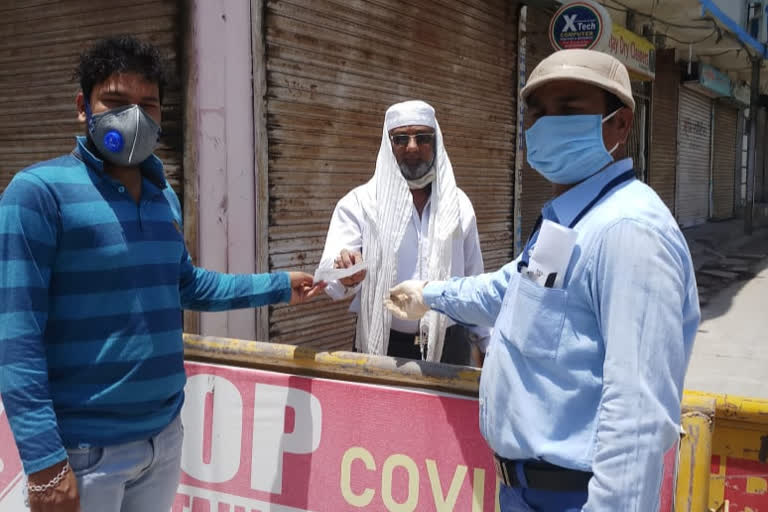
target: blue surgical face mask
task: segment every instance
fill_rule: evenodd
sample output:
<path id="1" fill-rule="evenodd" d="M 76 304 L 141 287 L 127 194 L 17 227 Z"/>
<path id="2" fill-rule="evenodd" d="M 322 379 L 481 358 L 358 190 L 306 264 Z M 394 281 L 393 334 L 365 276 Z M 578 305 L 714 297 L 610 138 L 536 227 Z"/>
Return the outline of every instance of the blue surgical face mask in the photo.
<path id="1" fill-rule="evenodd" d="M 605 147 L 603 140 L 602 125 L 616 114 L 617 110 L 603 119 L 601 115 L 542 116 L 526 133 L 527 159 L 529 164 L 550 182 L 560 184 L 574 184 L 586 179 L 613 162 L 612 153 L 618 148 L 618 142 L 609 152 Z"/>

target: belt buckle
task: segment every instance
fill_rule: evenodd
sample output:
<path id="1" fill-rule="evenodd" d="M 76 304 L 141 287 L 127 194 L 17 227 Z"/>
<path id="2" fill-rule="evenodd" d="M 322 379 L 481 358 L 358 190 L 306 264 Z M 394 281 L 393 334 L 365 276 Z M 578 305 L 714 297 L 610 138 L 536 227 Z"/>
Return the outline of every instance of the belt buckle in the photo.
<path id="1" fill-rule="evenodd" d="M 497 477 L 505 486 L 510 487 L 514 487 L 514 482 L 510 479 L 509 474 L 507 470 L 507 466 L 505 465 L 500 457 L 494 454 L 494 465 Z"/>

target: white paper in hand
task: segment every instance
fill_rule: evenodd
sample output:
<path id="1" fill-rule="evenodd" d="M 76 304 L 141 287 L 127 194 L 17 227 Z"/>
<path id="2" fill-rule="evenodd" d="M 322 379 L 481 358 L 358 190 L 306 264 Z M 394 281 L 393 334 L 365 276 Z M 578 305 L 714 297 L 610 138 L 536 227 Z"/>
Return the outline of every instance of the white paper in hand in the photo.
<path id="1" fill-rule="evenodd" d="M 341 268 L 337 269 L 331 268 L 317 268 L 314 274 L 314 283 L 323 282 L 330 282 L 335 281 L 349 277 L 368 268 L 368 263 L 364 261 L 347 268 Z"/>
<path id="2" fill-rule="evenodd" d="M 540 229 L 539 234 L 531 255 L 528 267 L 524 272 L 528 278 L 543 286 L 555 288 L 562 288 L 564 280 L 575 244 L 577 236 L 576 231 L 545 219 Z"/>

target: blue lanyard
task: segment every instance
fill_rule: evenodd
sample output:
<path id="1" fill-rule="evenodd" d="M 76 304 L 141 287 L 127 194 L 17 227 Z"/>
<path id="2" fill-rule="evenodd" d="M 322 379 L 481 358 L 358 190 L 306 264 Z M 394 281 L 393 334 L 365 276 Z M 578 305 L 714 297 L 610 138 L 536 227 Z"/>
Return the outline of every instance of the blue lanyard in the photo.
<path id="1" fill-rule="evenodd" d="M 572 221 L 568 227 L 572 230 L 578 223 L 598 202 L 611 193 L 620 185 L 631 180 L 635 179 L 635 170 L 629 170 L 616 177 L 604 186 L 601 190 L 580 212 Z M 522 271 L 522 267 L 527 267 L 529 262 L 531 245 L 535 240 L 539 230 L 543 221 L 542 215 L 539 216 L 530 235 L 527 240 L 523 254 L 518 264 L 518 272 Z"/>

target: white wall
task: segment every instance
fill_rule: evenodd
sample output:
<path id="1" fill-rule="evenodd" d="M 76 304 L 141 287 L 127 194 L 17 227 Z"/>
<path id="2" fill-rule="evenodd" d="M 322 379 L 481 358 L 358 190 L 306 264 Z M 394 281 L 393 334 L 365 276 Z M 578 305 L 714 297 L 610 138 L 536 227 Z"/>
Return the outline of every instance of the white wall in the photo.
<path id="1" fill-rule="evenodd" d="M 194 0 L 194 14 L 192 22 L 197 50 L 198 160 L 199 202 L 198 264 L 207 269 L 235 273 L 253 273 L 255 269 L 255 186 L 251 68 L 251 21 L 249 0 Z M 256 315 L 253 309 L 219 313 L 204 313 L 201 317 L 201 334 L 254 339 Z"/>

